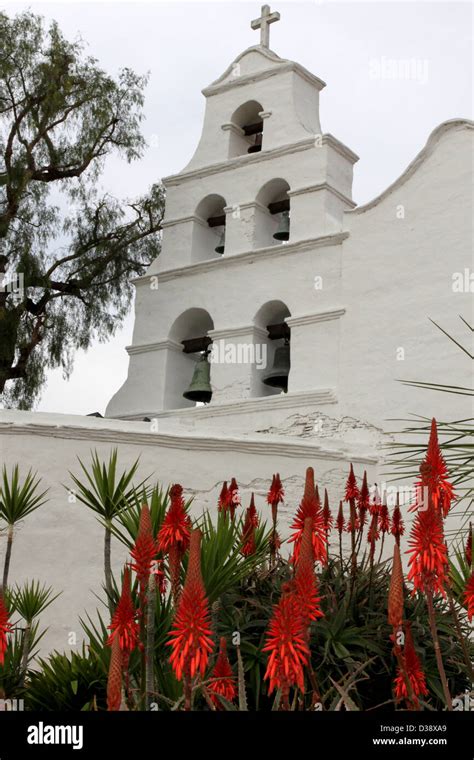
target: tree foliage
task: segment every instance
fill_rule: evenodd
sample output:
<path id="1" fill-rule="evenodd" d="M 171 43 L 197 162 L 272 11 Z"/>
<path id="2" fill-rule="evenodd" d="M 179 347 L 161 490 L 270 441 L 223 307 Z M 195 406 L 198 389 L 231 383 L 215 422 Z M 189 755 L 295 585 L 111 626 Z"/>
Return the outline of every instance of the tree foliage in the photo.
<path id="1" fill-rule="evenodd" d="M 115 79 L 102 70 L 95 59 L 85 54 L 82 41 L 68 42 L 54 22 L 47 29 L 42 18 L 29 12 L 11 18 L 0 12 L 0 244 L 0 345 L 0 386 L 6 405 L 30 408 L 38 397 L 48 368 L 61 367 L 68 377 L 76 349 L 87 349 L 95 338 L 103 341 L 111 336 L 128 311 L 132 294 L 131 277 L 140 275 L 158 254 L 164 201 L 162 185 L 156 183 L 147 194 L 135 200 L 120 201 L 99 188 L 105 161 L 112 154 L 129 162 L 140 158 L 145 144 L 140 129 L 143 117 L 144 89 L 147 79 L 124 67 Z"/>

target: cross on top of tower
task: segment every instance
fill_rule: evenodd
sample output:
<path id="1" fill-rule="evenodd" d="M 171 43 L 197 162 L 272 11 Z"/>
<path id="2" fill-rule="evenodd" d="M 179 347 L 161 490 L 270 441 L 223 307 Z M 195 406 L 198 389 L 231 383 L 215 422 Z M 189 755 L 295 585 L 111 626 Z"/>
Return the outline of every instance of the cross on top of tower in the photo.
<path id="1" fill-rule="evenodd" d="M 280 20 L 280 12 L 270 12 L 270 5 L 263 5 L 261 8 L 261 16 L 257 19 L 251 21 L 251 28 L 255 30 L 260 28 L 260 45 L 263 47 L 269 48 L 269 25 L 272 23 Z"/>

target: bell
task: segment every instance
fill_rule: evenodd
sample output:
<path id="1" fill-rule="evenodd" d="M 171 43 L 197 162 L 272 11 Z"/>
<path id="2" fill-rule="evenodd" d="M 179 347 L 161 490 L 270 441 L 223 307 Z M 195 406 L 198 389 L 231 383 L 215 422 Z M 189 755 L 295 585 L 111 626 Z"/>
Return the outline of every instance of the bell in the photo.
<path id="1" fill-rule="evenodd" d="M 281 215 L 279 226 L 277 231 L 273 234 L 273 238 L 277 240 L 284 241 L 288 241 L 289 239 L 290 222 L 289 211 L 283 211 Z"/>
<path id="2" fill-rule="evenodd" d="M 262 150 L 262 133 L 256 133 L 255 135 L 255 139 L 254 144 L 249 147 L 247 151 L 248 154 L 259 152 Z"/>
<path id="3" fill-rule="evenodd" d="M 288 388 L 288 379 L 290 368 L 290 346 L 287 340 L 284 345 L 277 348 L 275 352 L 273 366 L 269 373 L 263 378 L 263 383 L 271 387 L 280 388 L 286 393 Z"/>
<path id="4" fill-rule="evenodd" d="M 210 365 L 207 358 L 207 354 L 203 354 L 200 359 L 196 364 L 191 383 L 188 389 L 183 393 L 183 397 L 191 401 L 208 403 L 212 397 L 212 389 L 210 383 Z"/>
<path id="5" fill-rule="evenodd" d="M 218 245 L 214 248 L 215 252 L 219 254 L 223 254 L 224 253 L 225 245 L 225 229 L 221 234 L 220 239 Z"/>

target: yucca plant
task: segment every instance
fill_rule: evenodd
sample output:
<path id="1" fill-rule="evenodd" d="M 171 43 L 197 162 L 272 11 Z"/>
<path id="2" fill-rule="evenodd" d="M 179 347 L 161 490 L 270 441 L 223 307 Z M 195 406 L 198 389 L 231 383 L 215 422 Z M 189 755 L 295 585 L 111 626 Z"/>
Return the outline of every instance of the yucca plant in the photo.
<path id="1" fill-rule="evenodd" d="M 82 472 L 82 479 L 73 474 L 69 473 L 77 489 L 76 494 L 78 500 L 94 512 L 104 528 L 104 573 L 107 595 L 110 600 L 112 593 L 111 540 L 114 519 L 132 503 L 138 490 L 143 489 L 148 479 L 147 477 L 134 487 L 132 481 L 138 469 L 139 459 L 134 462 L 130 468 L 119 473 L 117 471 L 117 449 L 113 449 L 107 462 L 101 461 L 96 451 L 91 453 L 91 463 L 88 468 L 79 458 L 79 462 Z M 112 613 L 112 608 L 109 601 L 109 608 Z"/>
<path id="2" fill-rule="evenodd" d="M 6 524 L 7 532 L 7 541 L 5 554 L 2 585 L 5 590 L 7 587 L 11 558 L 15 526 L 45 503 L 45 497 L 48 489 L 40 493 L 38 489 L 41 481 L 30 469 L 25 478 L 21 479 L 18 464 L 12 468 L 11 474 L 8 473 L 7 468 L 3 465 L 0 486 L 0 520 Z"/>
<path id="3" fill-rule="evenodd" d="M 39 581 L 34 580 L 30 582 L 26 581 L 23 586 L 16 585 L 15 588 L 9 590 L 9 596 L 11 609 L 22 617 L 24 621 L 21 669 L 22 673 L 22 686 L 27 674 L 28 665 L 31 658 L 31 652 L 33 641 L 33 628 L 34 622 L 58 597 L 60 593 L 54 594 L 52 587 L 41 586 Z"/>

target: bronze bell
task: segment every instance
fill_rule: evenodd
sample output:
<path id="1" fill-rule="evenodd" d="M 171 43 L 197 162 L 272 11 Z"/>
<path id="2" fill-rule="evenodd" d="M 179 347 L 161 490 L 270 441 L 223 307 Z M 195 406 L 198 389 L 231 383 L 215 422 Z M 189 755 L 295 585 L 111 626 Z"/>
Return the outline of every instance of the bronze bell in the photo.
<path id="1" fill-rule="evenodd" d="M 255 134 L 255 139 L 254 144 L 249 147 L 247 151 L 248 154 L 259 152 L 262 150 L 262 133 L 260 132 Z"/>
<path id="2" fill-rule="evenodd" d="M 210 383 L 210 365 L 207 358 L 207 353 L 204 353 L 196 364 L 191 383 L 187 390 L 183 393 L 183 397 L 191 401 L 208 403 L 212 397 L 212 389 Z"/>
<path id="3" fill-rule="evenodd" d="M 283 211 L 281 215 L 279 226 L 277 230 L 273 235 L 274 239 L 282 241 L 289 241 L 290 223 L 289 211 Z"/>
<path id="4" fill-rule="evenodd" d="M 225 228 L 224 230 L 221 234 L 218 245 L 214 249 L 216 253 L 221 254 L 225 253 L 224 252 L 225 246 Z"/>
<path id="5" fill-rule="evenodd" d="M 288 378 L 291 364 L 290 361 L 290 346 L 288 340 L 285 340 L 285 344 L 277 348 L 275 352 L 273 366 L 272 368 L 263 379 L 263 383 L 271 387 L 280 388 L 286 393 L 288 388 Z"/>

